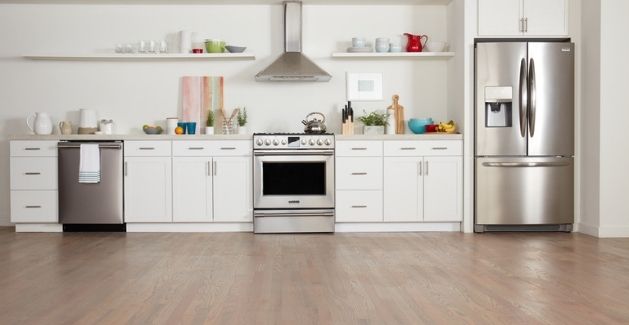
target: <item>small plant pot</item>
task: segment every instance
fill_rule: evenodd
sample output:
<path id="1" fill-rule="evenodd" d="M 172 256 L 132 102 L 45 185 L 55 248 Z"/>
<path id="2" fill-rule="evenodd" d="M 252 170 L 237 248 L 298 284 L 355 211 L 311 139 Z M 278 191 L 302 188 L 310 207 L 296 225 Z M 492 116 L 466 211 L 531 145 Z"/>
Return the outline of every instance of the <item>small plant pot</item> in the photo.
<path id="1" fill-rule="evenodd" d="M 248 129 L 246 125 L 244 126 L 239 126 L 238 130 L 238 134 L 240 135 L 244 135 L 248 134 Z"/>
<path id="2" fill-rule="evenodd" d="M 363 131 L 364 135 L 383 135 L 384 133 L 384 126 L 364 126 L 364 127 Z"/>
<path id="3" fill-rule="evenodd" d="M 205 127 L 205 134 L 208 135 L 213 135 L 214 133 L 214 127 Z"/>

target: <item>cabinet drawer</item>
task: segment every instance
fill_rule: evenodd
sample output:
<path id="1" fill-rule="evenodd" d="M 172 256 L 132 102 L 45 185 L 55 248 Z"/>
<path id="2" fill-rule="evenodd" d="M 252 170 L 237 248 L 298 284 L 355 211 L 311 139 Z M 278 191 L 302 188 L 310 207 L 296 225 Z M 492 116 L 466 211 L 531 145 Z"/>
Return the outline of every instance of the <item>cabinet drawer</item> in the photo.
<path id="1" fill-rule="evenodd" d="M 57 191 L 11 191 L 11 222 L 16 223 L 58 223 L 58 198 Z"/>
<path id="2" fill-rule="evenodd" d="M 335 145 L 336 145 L 336 156 L 341 157 L 345 156 L 352 157 L 365 157 L 369 156 L 373 157 L 382 156 L 383 149 L 382 146 L 383 145 L 382 141 L 337 141 Z"/>
<path id="3" fill-rule="evenodd" d="M 463 154 L 462 141 L 458 140 L 409 140 L 407 141 L 386 141 L 384 144 L 384 156 L 393 157 L 429 156 L 450 156 L 461 155 Z"/>
<path id="4" fill-rule="evenodd" d="M 461 140 L 443 140 L 439 141 L 435 140 L 429 141 L 423 141 L 423 156 L 463 156 L 463 144 Z"/>
<path id="5" fill-rule="evenodd" d="M 125 141 L 124 146 L 124 155 L 130 157 L 144 157 L 149 156 L 158 157 L 171 156 L 171 141 Z"/>
<path id="6" fill-rule="evenodd" d="M 57 145 L 58 141 L 11 141 L 10 146 L 10 156 L 19 157 L 57 157 Z"/>
<path id="7" fill-rule="evenodd" d="M 10 186 L 11 190 L 57 190 L 57 157 L 10 157 Z"/>
<path id="8" fill-rule="evenodd" d="M 212 156 L 251 156 L 253 148 L 252 145 L 252 141 L 248 140 L 236 140 L 232 141 L 211 141 L 212 151 Z"/>
<path id="9" fill-rule="evenodd" d="M 336 191 L 336 222 L 382 222 L 383 218 L 382 191 Z"/>
<path id="10" fill-rule="evenodd" d="M 383 162 L 381 157 L 338 157 L 336 160 L 336 188 L 340 190 L 382 190 L 382 185 Z"/>

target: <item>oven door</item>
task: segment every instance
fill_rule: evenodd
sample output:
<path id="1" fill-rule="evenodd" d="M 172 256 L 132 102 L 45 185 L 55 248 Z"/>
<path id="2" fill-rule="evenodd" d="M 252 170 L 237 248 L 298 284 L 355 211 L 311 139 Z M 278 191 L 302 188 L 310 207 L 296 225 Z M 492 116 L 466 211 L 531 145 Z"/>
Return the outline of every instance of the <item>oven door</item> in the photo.
<path id="1" fill-rule="evenodd" d="M 334 155 L 332 150 L 289 150 L 278 150 L 274 151 L 258 151 L 254 153 L 254 209 L 290 209 L 313 208 L 334 208 Z"/>

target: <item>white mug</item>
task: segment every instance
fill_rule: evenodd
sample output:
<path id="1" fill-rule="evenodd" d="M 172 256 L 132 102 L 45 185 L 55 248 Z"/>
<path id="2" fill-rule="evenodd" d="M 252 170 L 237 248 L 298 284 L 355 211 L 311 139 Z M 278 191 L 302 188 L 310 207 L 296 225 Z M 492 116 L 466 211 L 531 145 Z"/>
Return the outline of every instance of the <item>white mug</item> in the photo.
<path id="1" fill-rule="evenodd" d="M 352 38 L 352 46 L 356 48 L 360 48 L 365 47 L 365 39 L 361 37 L 356 37 Z"/>

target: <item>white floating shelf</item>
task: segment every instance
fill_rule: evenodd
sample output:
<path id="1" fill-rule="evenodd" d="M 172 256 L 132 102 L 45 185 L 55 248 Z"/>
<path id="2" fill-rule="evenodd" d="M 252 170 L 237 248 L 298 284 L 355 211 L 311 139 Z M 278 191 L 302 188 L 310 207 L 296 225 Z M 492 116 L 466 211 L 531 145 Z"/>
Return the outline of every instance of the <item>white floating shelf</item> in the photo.
<path id="1" fill-rule="evenodd" d="M 234 59 L 251 60 L 255 59 L 255 55 L 252 53 L 243 52 L 245 53 L 214 53 L 192 54 L 179 54 L 175 53 L 157 54 L 127 54 L 105 53 L 79 54 L 45 54 L 25 55 L 24 58 L 34 60 L 52 60 L 75 61 L 107 61 L 116 60 L 131 61 L 154 60 L 201 60 L 224 59 Z"/>
<path id="2" fill-rule="evenodd" d="M 332 57 L 339 58 L 449 58 L 454 56 L 456 54 L 453 52 L 387 52 L 383 53 L 377 52 L 360 52 L 356 53 L 344 52 L 335 52 L 337 53 L 332 53 Z"/>

